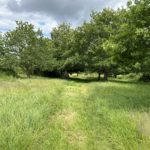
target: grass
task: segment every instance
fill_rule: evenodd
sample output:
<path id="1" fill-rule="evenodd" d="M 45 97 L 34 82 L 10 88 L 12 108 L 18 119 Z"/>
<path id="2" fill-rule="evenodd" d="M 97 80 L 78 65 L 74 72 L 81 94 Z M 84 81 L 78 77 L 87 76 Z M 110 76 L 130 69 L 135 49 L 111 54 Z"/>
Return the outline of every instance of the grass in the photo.
<path id="1" fill-rule="evenodd" d="M 103 82 L 88 82 L 84 79 L 61 80 L 59 79 L 35 78 L 31 79 L 8 79 L 1 78 L 0 83 L 0 150 L 150 150 L 150 84 L 115 81 Z"/>

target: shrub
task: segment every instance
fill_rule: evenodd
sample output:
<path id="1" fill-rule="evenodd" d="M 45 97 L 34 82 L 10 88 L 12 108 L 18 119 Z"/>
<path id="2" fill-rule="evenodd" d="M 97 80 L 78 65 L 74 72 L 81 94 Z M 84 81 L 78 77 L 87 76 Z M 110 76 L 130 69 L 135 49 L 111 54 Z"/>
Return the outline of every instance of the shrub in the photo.
<path id="1" fill-rule="evenodd" d="M 150 73 L 146 73 L 142 75 L 140 79 L 140 81 L 149 82 L 150 82 Z"/>

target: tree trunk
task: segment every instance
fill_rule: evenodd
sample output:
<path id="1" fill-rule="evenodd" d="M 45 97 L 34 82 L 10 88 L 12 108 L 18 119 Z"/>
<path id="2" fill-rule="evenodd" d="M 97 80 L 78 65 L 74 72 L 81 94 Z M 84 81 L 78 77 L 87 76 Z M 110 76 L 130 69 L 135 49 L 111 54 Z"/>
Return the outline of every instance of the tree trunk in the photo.
<path id="1" fill-rule="evenodd" d="M 60 77 L 63 78 L 63 70 L 60 70 Z"/>
<path id="2" fill-rule="evenodd" d="M 68 71 L 65 71 L 63 76 L 64 76 L 65 79 L 69 78 L 69 74 Z"/>
<path id="3" fill-rule="evenodd" d="M 102 73 L 98 72 L 98 81 L 102 80 L 101 79 L 101 74 Z"/>
<path id="4" fill-rule="evenodd" d="M 104 69 L 104 80 L 107 81 L 108 81 L 108 73 L 107 69 Z"/>
<path id="5" fill-rule="evenodd" d="M 27 78 L 31 78 L 31 75 L 27 73 Z"/>
<path id="6" fill-rule="evenodd" d="M 99 67 L 98 72 L 98 81 L 102 80 L 101 79 L 101 67 Z"/>
<path id="7" fill-rule="evenodd" d="M 27 65 L 25 69 L 27 77 L 27 78 L 31 78 L 31 76 L 33 73 L 33 68 L 28 66 Z"/>
<path id="8" fill-rule="evenodd" d="M 28 72 L 26 73 L 27 77 L 27 78 L 31 78 L 31 74 Z"/>
<path id="9" fill-rule="evenodd" d="M 117 78 L 117 74 L 115 72 L 114 74 L 114 78 Z"/>

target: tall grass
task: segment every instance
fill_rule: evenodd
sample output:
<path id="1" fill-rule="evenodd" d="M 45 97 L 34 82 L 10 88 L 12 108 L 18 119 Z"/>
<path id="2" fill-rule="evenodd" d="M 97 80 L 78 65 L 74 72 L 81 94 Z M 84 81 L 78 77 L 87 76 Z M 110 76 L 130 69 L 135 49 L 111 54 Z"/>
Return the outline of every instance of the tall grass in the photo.
<path id="1" fill-rule="evenodd" d="M 150 85 L 141 83 L 120 82 L 116 81 L 112 82 L 87 82 L 83 80 L 66 80 L 37 78 L 27 79 L 0 80 L 0 150 L 77 150 L 149 150 L 150 148 Z"/>

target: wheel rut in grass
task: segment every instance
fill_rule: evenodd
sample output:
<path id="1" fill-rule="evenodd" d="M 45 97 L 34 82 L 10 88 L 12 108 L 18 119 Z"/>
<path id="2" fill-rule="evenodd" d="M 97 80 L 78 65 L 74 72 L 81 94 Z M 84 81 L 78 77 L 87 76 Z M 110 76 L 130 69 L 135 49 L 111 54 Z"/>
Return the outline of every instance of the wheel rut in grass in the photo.
<path id="1" fill-rule="evenodd" d="M 80 122 L 81 117 L 79 111 L 80 113 L 80 109 L 82 109 L 82 102 L 81 102 L 84 96 L 86 95 L 87 89 L 85 86 L 78 84 L 74 84 L 70 85 L 66 85 L 65 89 L 62 94 L 61 98 L 63 101 L 64 108 L 59 112 L 56 114 L 55 119 L 56 117 L 56 122 L 60 124 L 62 134 L 65 136 L 69 144 L 75 147 L 77 147 L 77 149 L 85 149 L 86 145 L 86 135 L 82 129 Z"/>

